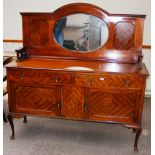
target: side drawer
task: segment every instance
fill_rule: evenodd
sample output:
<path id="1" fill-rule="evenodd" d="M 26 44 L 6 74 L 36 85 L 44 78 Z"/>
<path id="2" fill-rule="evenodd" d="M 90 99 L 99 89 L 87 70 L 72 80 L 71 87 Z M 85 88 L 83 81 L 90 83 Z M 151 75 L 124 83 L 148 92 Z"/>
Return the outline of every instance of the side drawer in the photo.
<path id="1" fill-rule="evenodd" d="M 9 80 L 16 82 L 34 83 L 43 84 L 47 84 L 51 83 L 58 84 L 64 84 L 71 85 L 73 80 L 73 78 L 72 73 L 64 72 L 49 71 L 45 70 L 34 70 L 30 69 L 24 70 L 17 69 L 19 70 L 12 70 L 7 73 L 9 73 L 8 76 Z"/>
<path id="2" fill-rule="evenodd" d="M 100 74 L 82 74 L 78 73 L 80 74 L 76 74 L 75 79 L 75 85 L 86 87 L 89 86 L 96 87 L 113 88 L 131 88 L 142 88 L 143 84 L 143 79 L 142 77 L 132 76 L 122 75 Z"/>

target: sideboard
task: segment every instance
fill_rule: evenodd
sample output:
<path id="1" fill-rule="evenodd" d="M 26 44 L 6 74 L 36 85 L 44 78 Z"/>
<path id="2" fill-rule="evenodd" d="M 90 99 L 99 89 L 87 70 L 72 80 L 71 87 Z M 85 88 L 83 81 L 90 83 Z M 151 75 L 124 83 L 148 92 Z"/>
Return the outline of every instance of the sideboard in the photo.
<path id="1" fill-rule="evenodd" d="M 95 122 L 110 123 L 120 124 L 128 128 L 132 128 L 135 133 L 134 151 L 138 151 L 137 144 L 142 129 L 141 122 L 143 108 L 145 89 L 145 85 L 148 72 L 145 65 L 142 61 L 143 56 L 142 53 L 143 27 L 145 15 L 119 14 L 111 14 L 104 10 L 94 5 L 83 3 L 74 3 L 63 6 L 52 13 L 33 13 L 27 12 L 21 13 L 23 26 L 23 48 L 16 50 L 18 60 L 7 65 L 8 99 L 9 109 L 8 118 L 12 131 L 11 139 L 15 139 L 13 116 L 18 114 L 27 115 L 48 117 Z"/>

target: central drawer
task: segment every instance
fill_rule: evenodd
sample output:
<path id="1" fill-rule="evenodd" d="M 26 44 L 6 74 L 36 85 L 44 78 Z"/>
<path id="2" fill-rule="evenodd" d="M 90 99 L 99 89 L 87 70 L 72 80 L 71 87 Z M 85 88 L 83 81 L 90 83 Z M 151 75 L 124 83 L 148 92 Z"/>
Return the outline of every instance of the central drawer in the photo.
<path id="1" fill-rule="evenodd" d="M 126 88 L 142 88 L 143 84 L 143 79 L 144 78 L 135 76 L 119 75 L 103 74 L 93 74 L 77 73 L 75 76 L 75 85 L 81 86 L 86 87 L 84 86 L 91 87 L 91 86 L 94 87 L 111 88 L 115 87 Z"/>
<path id="2" fill-rule="evenodd" d="M 9 71 L 9 80 L 16 82 L 18 81 L 19 82 L 33 83 L 44 84 L 54 83 L 55 84 L 64 84 L 71 85 L 73 80 L 72 75 L 72 73 L 66 72 L 49 71 L 45 70 L 38 70 L 29 69 L 25 70 L 13 70 Z"/>

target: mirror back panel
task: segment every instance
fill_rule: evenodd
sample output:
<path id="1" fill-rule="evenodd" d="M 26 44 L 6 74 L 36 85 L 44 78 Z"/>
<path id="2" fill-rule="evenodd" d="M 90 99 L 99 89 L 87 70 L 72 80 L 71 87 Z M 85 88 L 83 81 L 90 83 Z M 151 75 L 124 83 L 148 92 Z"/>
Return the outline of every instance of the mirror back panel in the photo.
<path id="1" fill-rule="evenodd" d="M 72 4 L 66 5 L 58 9 L 52 13 L 21 13 L 22 17 L 23 29 L 23 43 L 24 47 L 27 47 L 27 52 L 29 56 L 36 57 L 52 57 L 70 59 L 100 60 L 102 61 L 113 62 L 136 63 L 138 62 L 138 58 L 141 53 L 142 48 L 143 34 L 143 27 L 145 15 L 111 14 L 100 8 L 96 6 L 90 4 L 82 3 L 74 3 Z M 63 33 L 60 38 L 57 34 L 58 26 L 64 19 L 65 23 L 66 21 Z M 101 26 L 98 25 L 101 24 Z"/>

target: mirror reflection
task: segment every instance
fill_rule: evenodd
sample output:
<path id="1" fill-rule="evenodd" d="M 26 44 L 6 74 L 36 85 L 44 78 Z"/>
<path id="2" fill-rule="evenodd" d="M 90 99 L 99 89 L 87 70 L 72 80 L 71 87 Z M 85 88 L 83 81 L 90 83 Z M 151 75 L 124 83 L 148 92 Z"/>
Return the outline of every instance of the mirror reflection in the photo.
<path id="1" fill-rule="evenodd" d="M 54 36 L 57 43 L 65 48 L 72 50 L 75 52 L 77 51 L 85 53 L 96 49 L 99 48 L 104 45 L 108 38 L 108 27 L 106 23 L 104 21 L 97 17 L 92 15 L 84 14 L 75 14 L 71 15 L 64 17 L 57 22 L 54 28 Z"/>

